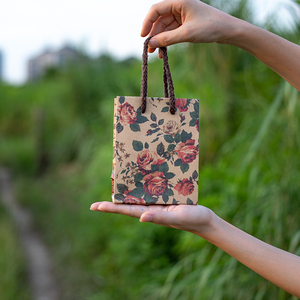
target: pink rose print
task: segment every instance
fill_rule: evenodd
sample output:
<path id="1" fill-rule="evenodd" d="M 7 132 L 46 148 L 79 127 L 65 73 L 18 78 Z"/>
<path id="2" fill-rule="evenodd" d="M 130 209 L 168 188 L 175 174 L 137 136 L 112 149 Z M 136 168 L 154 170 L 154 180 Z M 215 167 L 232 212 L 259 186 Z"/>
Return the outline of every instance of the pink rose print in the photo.
<path id="1" fill-rule="evenodd" d="M 119 106 L 118 110 L 119 120 L 123 125 L 136 123 L 137 118 L 137 114 L 135 110 L 132 105 L 131 105 L 127 102 Z"/>
<path id="2" fill-rule="evenodd" d="M 123 203 L 130 204 L 146 204 L 146 201 L 143 199 L 138 198 L 133 196 L 129 194 L 132 191 L 130 190 L 126 191 L 123 193 L 127 196 L 123 199 Z"/>
<path id="3" fill-rule="evenodd" d="M 185 164 L 191 163 L 191 162 L 195 160 L 198 154 L 198 149 L 195 145 L 194 147 L 195 141 L 196 140 L 190 139 L 186 141 L 186 143 L 181 142 L 176 148 L 175 150 L 177 153 L 179 159 L 181 159 L 182 163 Z"/>
<path id="4" fill-rule="evenodd" d="M 175 121 L 171 120 L 169 120 L 163 127 L 162 131 L 166 134 L 172 135 L 174 137 L 179 130 L 179 126 Z"/>
<path id="5" fill-rule="evenodd" d="M 186 112 L 188 108 L 187 105 L 187 99 L 178 98 L 176 99 L 175 100 L 175 107 L 179 109 L 180 112 Z"/>
<path id="6" fill-rule="evenodd" d="M 151 152 L 148 150 L 144 150 L 138 154 L 137 159 L 137 164 L 143 175 L 148 174 L 150 171 L 151 173 L 151 165 L 160 165 L 166 160 L 164 159 L 159 157 L 155 152 Z"/>
<path id="7" fill-rule="evenodd" d="M 185 178 L 183 180 L 178 182 L 175 186 L 174 189 L 178 191 L 178 194 L 185 196 L 187 196 L 193 193 L 194 189 L 194 185 L 192 181 L 193 180 L 187 180 L 189 179 Z"/>
<path id="8" fill-rule="evenodd" d="M 145 181 L 143 188 L 145 192 L 146 193 L 151 196 L 159 196 L 163 194 L 167 191 L 168 187 L 168 179 L 164 176 L 163 172 L 159 172 L 157 171 L 153 173 L 151 173 L 149 174 L 144 177 L 144 181 Z"/>

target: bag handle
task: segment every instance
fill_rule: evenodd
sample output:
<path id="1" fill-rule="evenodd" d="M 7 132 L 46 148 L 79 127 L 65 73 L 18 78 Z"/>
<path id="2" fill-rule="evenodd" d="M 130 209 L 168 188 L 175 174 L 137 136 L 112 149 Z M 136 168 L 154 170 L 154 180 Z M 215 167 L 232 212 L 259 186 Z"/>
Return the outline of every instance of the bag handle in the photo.
<path id="1" fill-rule="evenodd" d="M 170 97 L 170 110 L 169 110 L 172 115 L 174 115 L 176 110 L 175 105 L 175 100 L 174 87 L 169 66 L 168 60 L 167 51 L 166 47 L 160 47 L 161 53 L 162 51 L 163 63 L 163 68 L 164 72 L 163 76 L 164 86 L 164 93 L 166 98 Z M 145 114 L 146 108 L 146 103 L 148 84 L 148 44 L 150 40 L 153 36 L 151 36 L 146 39 L 144 43 L 144 47 L 142 59 L 142 74 L 141 93 L 142 103 L 141 108 L 141 112 Z"/>

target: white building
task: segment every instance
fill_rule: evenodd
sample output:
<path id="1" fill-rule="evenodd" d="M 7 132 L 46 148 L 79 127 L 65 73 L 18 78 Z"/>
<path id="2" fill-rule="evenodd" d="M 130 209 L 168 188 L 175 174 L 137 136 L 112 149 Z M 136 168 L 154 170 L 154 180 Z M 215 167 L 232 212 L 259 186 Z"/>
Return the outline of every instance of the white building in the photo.
<path id="1" fill-rule="evenodd" d="M 28 81 L 33 81 L 40 78 L 45 74 L 46 70 L 53 67 L 58 68 L 65 66 L 70 62 L 75 60 L 79 58 L 79 53 L 76 49 L 71 46 L 65 46 L 57 51 L 52 50 L 48 49 L 41 54 L 33 58 L 28 61 L 27 71 L 28 75 Z"/>

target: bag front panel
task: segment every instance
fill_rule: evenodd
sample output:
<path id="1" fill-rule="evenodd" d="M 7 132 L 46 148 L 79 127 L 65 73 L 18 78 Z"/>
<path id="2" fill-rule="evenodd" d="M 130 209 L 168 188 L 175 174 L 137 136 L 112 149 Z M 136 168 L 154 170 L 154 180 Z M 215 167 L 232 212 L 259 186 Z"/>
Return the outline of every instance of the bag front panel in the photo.
<path id="1" fill-rule="evenodd" d="M 198 165 L 199 143 L 199 99 L 175 99 L 176 107 L 175 116 L 169 113 L 169 98 L 147 98 L 147 111 L 142 115 L 140 106 L 142 101 L 140 97 L 124 97 L 120 96 L 115 99 L 114 128 L 114 168 L 113 172 L 114 188 L 113 202 L 118 203 L 153 204 L 198 204 Z"/>

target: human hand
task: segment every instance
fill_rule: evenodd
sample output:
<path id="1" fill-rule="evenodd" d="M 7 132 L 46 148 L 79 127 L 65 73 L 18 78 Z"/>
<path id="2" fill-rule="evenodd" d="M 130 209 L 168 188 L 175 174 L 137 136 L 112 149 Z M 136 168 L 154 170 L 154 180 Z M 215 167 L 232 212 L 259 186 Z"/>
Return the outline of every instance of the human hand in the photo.
<path id="1" fill-rule="evenodd" d="M 195 233 L 201 236 L 211 229 L 214 217 L 217 216 L 209 209 L 200 205 L 195 206 L 193 205 L 172 205 L 168 206 L 158 205 L 151 205 L 147 206 L 143 205 L 115 204 L 111 202 L 98 202 L 91 205 L 91 210 L 104 212 L 121 214 L 133 217 L 140 218 L 140 222 L 151 222 L 160 225 L 187 231 Z"/>
<path id="2" fill-rule="evenodd" d="M 242 21 L 229 15 L 198 0 L 165 0 L 152 6 L 143 22 L 141 34 L 142 37 L 148 36 L 154 36 L 149 43 L 149 52 L 154 52 L 156 48 L 183 42 L 202 43 L 210 43 L 214 42 L 221 43 L 227 43 L 227 39 L 234 35 L 235 29 L 239 27 L 235 22 Z"/>

